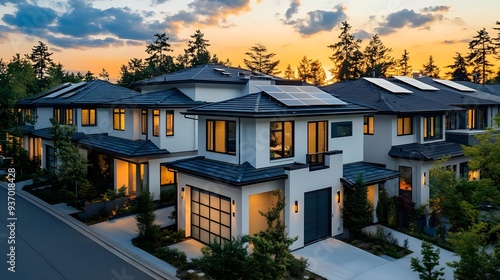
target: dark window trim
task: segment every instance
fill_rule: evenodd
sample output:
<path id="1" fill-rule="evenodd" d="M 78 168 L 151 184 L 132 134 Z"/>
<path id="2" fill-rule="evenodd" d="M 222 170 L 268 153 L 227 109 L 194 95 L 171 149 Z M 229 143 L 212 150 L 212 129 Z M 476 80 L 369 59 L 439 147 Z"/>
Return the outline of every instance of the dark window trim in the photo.
<path id="1" fill-rule="evenodd" d="M 121 116 L 123 115 L 124 119 L 125 117 L 125 109 L 123 108 L 114 108 L 113 111 L 113 130 L 125 131 L 125 123 L 123 123 L 123 128 L 122 130 Z M 118 115 L 118 122 L 116 125 L 115 120 L 115 115 Z M 116 128 L 117 127 L 119 128 Z"/>
<path id="2" fill-rule="evenodd" d="M 217 119 L 207 119 L 206 122 L 206 150 L 212 152 L 216 153 L 232 155 L 236 155 L 236 146 L 234 152 L 230 151 L 229 150 L 228 148 L 230 143 L 229 142 L 228 135 L 229 127 L 228 123 L 234 123 L 235 129 L 236 127 L 236 121 L 225 120 Z M 225 130 L 225 151 L 217 151 L 215 147 L 217 138 L 216 135 L 216 125 L 215 125 L 217 121 L 221 121 L 224 122 Z M 212 129 L 212 134 L 213 138 L 212 140 L 213 146 L 214 144 L 213 149 L 209 149 L 208 146 L 208 135 L 209 137 L 208 128 L 208 122 L 213 122 Z"/>
<path id="3" fill-rule="evenodd" d="M 397 136 L 403 136 L 412 135 L 414 134 L 413 130 L 414 122 L 413 124 L 414 120 L 413 122 L 414 117 L 412 116 L 398 116 L 397 119 Z M 408 117 L 411 121 L 410 127 L 410 131 L 409 133 L 405 133 L 405 129 L 404 122 L 405 124 L 405 119 L 407 119 Z M 402 130 L 401 128 L 402 133 L 400 135 L 398 127 L 399 123 L 399 119 L 402 119 Z"/>
<path id="4" fill-rule="evenodd" d="M 165 134 L 167 137 L 174 136 L 174 110 L 167 110 L 166 113 L 166 134 Z M 170 114 L 172 121 L 171 134 L 167 134 L 169 133 L 169 123 L 168 119 Z"/>
<path id="5" fill-rule="evenodd" d="M 271 155 L 270 154 L 270 159 L 272 160 L 288 158 L 294 157 L 294 148 L 295 144 L 294 133 L 294 121 L 271 121 L 269 127 L 270 125 L 270 133 L 277 132 L 282 132 L 282 137 L 281 141 L 282 145 L 281 153 L 283 156 L 275 158 L 271 157 Z M 285 157 L 286 151 L 284 142 L 285 138 L 285 123 L 290 123 L 291 125 L 292 144 L 290 148 L 289 154 Z M 272 124 L 275 123 L 281 123 L 281 129 L 272 129 Z M 271 134 L 269 140 L 271 141 Z"/>
<path id="6" fill-rule="evenodd" d="M 81 122 L 82 127 L 97 126 L 97 109 L 95 108 L 82 108 L 81 111 Z M 88 124 L 84 124 L 83 113 L 84 110 L 88 110 Z M 90 111 L 93 110 L 94 112 L 94 123 L 92 124 L 90 120 Z"/>
<path id="7" fill-rule="evenodd" d="M 148 114 L 148 110 L 146 109 L 141 109 L 141 134 L 147 134 L 147 130 L 148 120 L 147 121 Z"/>
<path id="8" fill-rule="evenodd" d="M 165 167 L 168 172 L 169 170 L 169 168 L 163 164 L 160 164 L 160 173 L 159 171 L 160 177 L 160 186 L 167 186 L 175 184 L 177 184 L 177 173 L 178 175 L 177 171 L 174 170 L 170 172 L 174 173 L 174 181 L 172 183 L 162 184 L 161 179 L 162 181 L 162 167 Z"/>
<path id="9" fill-rule="evenodd" d="M 309 134 L 309 125 L 313 123 L 315 124 L 315 130 L 316 138 L 315 136 L 316 141 L 315 146 L 315 150 L 318 151 L 318 147 L 319 133 L 318 135 L 319 129 L 319 123 L 324 123 L 325 125 L 325 140 L 324 138 L 326 145 L 325 152 L 328 151 L 329 142 L 328 139 L 328 121 L 311 121 L 307 123 L 308 125 L 308 129 L 307 133 Z M 318 153 L 317 151 L 316 153 Z"/>
<path id="10" fill-rule="evenodd" d="M 154 109 L 152 112 L 152 136 L 157 137 L 159 137 L 160 133 L 160 110 L 158 110 Z M 155 123 L 155 117 L 157 117 L 158 123 L 159 124 L 156 124 Z M 155 126 L 157 125 L 158 127 L 158 129 L 156 133 L 155 131 Z M 157 114 L 155 113 L 156 111 L 157 113 Z"/>
<path id="11" fill-rule="evenodd" d="M 374 117 L 373 115 L 371 116 L 364 116 L 363 121 L 363 129 L 364 135 L 374 135 Z M 370 126 L 370 118 L 372 121 L 372 126 Z M 371 133 L 370 131 L 370 127 L 372 131 Z M 366 126 L 366 130 L 365 132 L 365 128 Z"/>
<path id="12" fill-rule="evenodd" d="M 438 115 L 426 115 L 422 117 L 422 119 L 423 125 L 422 123 L 423 137 L 424 141 L 428 141 L 437 140 L 443 139 L 443 128 L 442 130 L 443 125 L 443 121 L 442 115 L 436 114 Z M 431 118 L 434 118 L 434 134 L 435 135 L 431 136 L 431 126 L 430 124 Z M 440 133 L 439 137 L 436 135 L 437 127 L 436 123 L 437 123 L 436 119 L 440 119 L 439 123 L 440 123 L 439 129 Z M 427 134 L 427 136 L 424 135 Z"/>
<path id="13" fill-rule="evenodd" d="M 412 191 L 414 187 L 413 184 L 413 168 L 409 166 L 401 166 L 400 164 L 399 169 L 400 174 L 399 179 L 399 185 L 398 187 L 400 196 L 401 195 L 405 195 L 411 198 L 412 194 Z M 409 182 L 410 188 L 410 190 L 405 190 L 401 188 L 401 183 L 402 179 L 407 178 L 403 176 L 407 173 L 409 169 L 410 180 L 410 184 Z M 401 169 L 406 169 L 406 171 L 404 171 Z"/>
<path id="14" fill-rule="evenodd" d="M 338 138 L 345 137 L 349 137 L 353 135 L 352 122 L 353 121 L 347 121 L 343 122 L 332 122 L 331 125 L 331 138 Z M 342 127 L 344 126 L 349 127 L 349 129 L 345 135 L 338 135 L 337 132 L 337 128 Z"/>

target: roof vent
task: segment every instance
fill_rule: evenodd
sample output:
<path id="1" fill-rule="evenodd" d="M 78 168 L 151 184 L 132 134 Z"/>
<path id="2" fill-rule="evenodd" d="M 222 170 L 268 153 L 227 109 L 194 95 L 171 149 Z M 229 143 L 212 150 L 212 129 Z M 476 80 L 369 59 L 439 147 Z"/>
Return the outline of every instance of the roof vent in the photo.
<path id="1" fill-rule="evenodd" d="M 229 77 L 230 75 L 230 73 L 228 72 L 220 72 L 221 76 L 224 76 Z"/>
<path id="2" fill-rule="evenodd" d="M 225 69 L 221 68 L 214 68 L 214 71 L 220 73 L 225 72 Z"/>

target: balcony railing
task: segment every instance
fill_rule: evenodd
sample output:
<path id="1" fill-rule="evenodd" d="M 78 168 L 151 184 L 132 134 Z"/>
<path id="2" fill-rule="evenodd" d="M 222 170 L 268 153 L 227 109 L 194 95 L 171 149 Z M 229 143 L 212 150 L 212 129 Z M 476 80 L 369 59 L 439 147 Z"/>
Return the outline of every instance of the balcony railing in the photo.
<path id="1" fill-rule="evenodd" d="M 311 170 L 318 169 L 326 168 L 328 167 L 325 162 L 325 152 L 320 152 L 322 153 L 307 154 L 306 157 L 306 163 L 310 165 L 309 166 Z"/>

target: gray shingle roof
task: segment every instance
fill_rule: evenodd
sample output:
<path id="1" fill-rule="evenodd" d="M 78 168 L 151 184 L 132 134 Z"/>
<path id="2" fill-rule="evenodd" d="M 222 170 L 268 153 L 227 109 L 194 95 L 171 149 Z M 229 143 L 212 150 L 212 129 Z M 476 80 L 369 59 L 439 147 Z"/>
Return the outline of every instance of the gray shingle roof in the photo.
<path id="1" fill-rule="evenodd" d="M 362 162 L 354 162 L 356 163 L 343 164 L 343 175 L 342 182 L 346 184 L 351 186 L 355 184 L 359 176 L 361 175 L 364 183 L 367 185 L 383 182 L 398 177 L 400 172 L 393 170 L 387 169 L 382 165 L 372 163 Z"/>
<path id="2" fill-rule="evenodd" d="M 156 155 L 170 153 L 165 149 L 159 149 L 154 143 L 149 140 L 133 140 L 110 136 L 103 134 L 95 134 L 93 135 L 87 135 L 78 141 L 80 145 L 94 149 L 99 150 L 108 154 L 131 158 Z"/>
<path id="3" fill-rule="evenodd" d="M 241 186 L 274 180 L 287 178 L 284 168 L 290 165 L 256 169 L 247 162 L 240 165 L 207 159 L 202 156 L 198 157 L 180 160 L 167 163 L 165 165 L 169 167 L 185 173 L 220 182 L 237 186 Z"/>
<path id="4" fill-rule="evenodd" d="M 363 113 L 375 112 L 370 108 L 352 103 L 345 105 L 329 105 L 289 107 L 279 102 L 265 92 L 250 94 L 245 96 L 219 102 L 213 103 L 186 110 L 190 114 L 223 116 L 246 117 L 271 117 L 291 115 L 297 116 L 344 114 L 364 112 Z"/>
<path id="5" fill-rule="evenodd" d="M 427 161 L 440 159 L 444 156 L 448 156 L 455 157 L 464 155 L 462 146 L 458 143 L 441 141 L 439 142 L 430 143 L 422 144 L 416 143 L 401 145 L 393 146 L 389 152 L 389 156 L 396 158 L 401 158 L 413 160 Z"/>
<path id="6" fill-rule="evenodd" d="M 150 107 L 160 108 L 171 107 L 177 107 L 175 108 L 185 107 L 187 108 L 201 105 L 206 104 L 205 102 L 195 101 L 190 98 L 176 88 L 166 90 L 146 93 L 123 99 L 115 101 L 110 102 L 110 104 L 119 105 L 125 105 L 129 107 L 143 107 L 141 108 Z"/>
<path id="7" fill-rule="evenodd" d="M 205 64 L 186 69 L 139 81 L 134 83 L 133 86 L 137 86 L 159 84 L 198 82 L 207 83 L 218 83 L 241 84 L 246 84 L 249 78 L 254 79 L 261 79 L 282 80 L 282 78 L 263 74 L 240 68 L 226 66 L 218 64 Z M 219 69 L 224 71 L 216 71 Z"/>
<path id="8" fill-rule="evenodd" d="M 52 138 L 52 136 L 50 134 L 51 127 L 48 127 L 46 128 L 29 131 L 28 134 L 33 136 L 43 138 L 41 139 L 51 140 Z M 74 141 L 81 139 L 83 137 L 85 137 L 85 134 L 81 132 L 76 132 L 71 135 L 71 140 L 75 140 Z"/>

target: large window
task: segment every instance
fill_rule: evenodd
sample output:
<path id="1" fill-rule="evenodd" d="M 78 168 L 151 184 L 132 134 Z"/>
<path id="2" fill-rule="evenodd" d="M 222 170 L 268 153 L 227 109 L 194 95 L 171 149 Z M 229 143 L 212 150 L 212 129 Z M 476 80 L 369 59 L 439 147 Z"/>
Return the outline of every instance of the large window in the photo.
<path id="1" fill-rule="evenodd" d="M 486 120 L 485 111 L 482 109 L 470 109 L 468 110 L 467 111 L 467 128 L 470 129 L 485 129 L 486 127 Z"/>
<path id="2" fill-rule="evenodd" d="M 160 111 L 158 110 L 153 110 L 153 136 L 159 136 L 160 132 Z"/>
<path id="3" fill-rule="evenodd" d="M 294 132 L 293 131 L 294 123 L 291 121 L 270 122 L 270 159 L 293 157 L 294 155 L 294 149 L 293 145 L 294 141 L 293 136 Z"/>
<path id="4" fill-rule="evenodd" d="M 213 193 L 196 188 L 191 187 L 191 236 L 195 239 L 207 244 L 214 242 L 214 238 L 219 244 L 223 242 L 231 240 L 231 203 L 230 198 Z"/>
<path id="5" fill-rule="evenodd" d="M 82 107 L 81 114 L 81 122 L 82 126 L 95 126 L 96 124 L 96 109 L 83 109 Z"/>
<path id="6" fill-rule="evenodd" d="M 57 108 L 53 110 L 53 116 L 57 123 L 62 124 L 73 125 L 73 109 L 61 109 Z"/>
<path id="7" fill-rule="evenodd" d="M 318 122 L 308 122 L 308 154 L 312 154 L 324 152 L 328 151 L 328 134 L 327 129 L 328 121 L 320 121 Z"/>
<path id="8" fill-rule="evenodd" d="M 234 155 L 236 154 L 236 121 L 212 120 L 207 120 L 206 129 L 207 129 L 206 134 L 207 137 L 206 142 L 206 147 L 207 151 L 209 151 Z"/>
<path id="9" fill-rule="evenodd" d="M 176 183 L 176 175 L 175 171 L 170 170 L 165 166 L 160 166 L 160 185 L 165 185 L 172 184 Z"/>
<path id="10" fill-rule="evenodd" d="M 352 122 L 350 121 L 348 122 L 335 122 L 331 124 L 331 137 L 334 138 L 343 137 L 352 136 Z"/>
<path id="11" fill-rule="evenodd" d="M 373 135 L 374 133 L 374 116 L 365 116 L 364 119 L 364 123 L 363 130 L 365 135 Z"/>
<path id="12" fill-rule="evenodd" d="M 141 112 L 141 133 L 143 134 L 147 134 L 147 112 L 149 112 L 145 109 L 142 109 Z"/>
<path id="13" fill-rule="evenodd" d="M 409 135 L 413 134 L 413 117 L 398 117 L 397 120 L 397 135 L 400 136 L 405 135 Z"/>
<path id="14" fill-rule="evenodd" d="M 443 135 L 442 130 L 442 116 L 440 115 L 436 115 L 434 116 L 424 116 L 423 119 L 423 132 L 424 140 L 427 140 L 442 139 Z"/>
<path id="15" fill-rule="evenodd" d="M 400 174 L 399 181 L 399 194 L 409 196 L 411 199 L 412 183 L 412 167 L 400 166 L 399 169 Z"/>
<path id="16" fill-rule="evenodd" d="M 115 130 L 119 130 L 124 131 L 125 129 L 125 109 L 116 108 L 118 109 L 113 109 L 113 129 Z"/>
<path id="17" fill-rule="evenodd" d="M 174 111 L 171 111 L 167 110 L 166 113 L 166 136 L 173 136 L 174 134 Z"/>
<path id="18" fill-rule="evenodd" d="M 56 164 L 56 162 L 55 149 L 51 146 L 46 145 L 46 157 L 45 161 L 46 165 L 46 169 L 51 170 L 55 170 Z"/>

